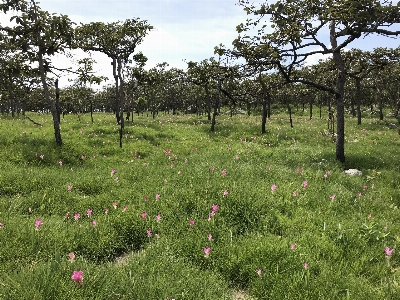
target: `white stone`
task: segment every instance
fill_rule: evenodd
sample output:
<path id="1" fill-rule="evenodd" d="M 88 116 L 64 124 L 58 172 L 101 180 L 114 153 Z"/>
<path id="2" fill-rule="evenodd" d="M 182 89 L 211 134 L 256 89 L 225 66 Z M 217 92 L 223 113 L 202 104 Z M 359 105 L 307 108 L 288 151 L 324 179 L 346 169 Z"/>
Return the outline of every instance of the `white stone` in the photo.
<path id="1" fill-rule="evenodd" d="M 362 175 L 362 171 L 361 171 L 357 169 L 350 169 L 346 170 L 343 172 L 345 175 L 354 176 L 360 176 Z"/>

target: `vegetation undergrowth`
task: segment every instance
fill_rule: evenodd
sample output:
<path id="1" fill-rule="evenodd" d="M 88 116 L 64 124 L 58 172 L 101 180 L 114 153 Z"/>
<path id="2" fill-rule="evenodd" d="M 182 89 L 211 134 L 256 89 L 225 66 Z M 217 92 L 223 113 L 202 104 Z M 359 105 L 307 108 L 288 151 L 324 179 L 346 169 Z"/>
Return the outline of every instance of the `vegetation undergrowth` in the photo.
<path id="1" fill-rule="evenodd" d="M 292 129 L 285 114 L 273 115 L 267 124 L 267 133 L 261 136 L 261 118 L 257 116 L 218 116 L 215 133 L 209 131 L 210 124 L 205 116 L 160 114 L 155 118 L 135 115 L 135 122 L 126 124 L 122 148 L 119 147 L 118 127 L 112 114 L 95 114 L 93 125 L 89 116 L 66 115 L 61 124 L 64 146 L 55 147 L 50 115 L 30 115 L 44 126 L 39 127 L 26 120 L 1 116 L 0 127 L 0 241 L 0 299 L 235 299 L 235 291 L 244 291 L 246 299 L 395 299 L 400 297 L 398 282 L 400 217 L 399 211 L 400 201 L 400 144 L 397 132 L 372 116 L 364 116 L 363 125 L 356 125 L 357 120 L 351 117 L 346 118 L 346 165 L 335 162 L 335 145 L 327 131 L 325 119 L 310 119 L 295 111 Z M 343 174 L 343 169 L 360 168 L 362 176 L 350 177 Z"/>

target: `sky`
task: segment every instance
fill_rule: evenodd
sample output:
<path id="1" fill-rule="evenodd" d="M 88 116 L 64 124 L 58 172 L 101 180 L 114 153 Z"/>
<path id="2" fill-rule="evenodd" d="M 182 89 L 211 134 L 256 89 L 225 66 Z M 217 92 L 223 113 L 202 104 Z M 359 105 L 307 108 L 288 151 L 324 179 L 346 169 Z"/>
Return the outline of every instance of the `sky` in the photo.
<path id="1" fill-rule="evenodd" d="M 144 38 L 143 43 L 136 47 L 136 52 L 141 51 L 148 59 L 145 69 L 153 68 L 158 63 L 167 62 L 169 66 L 187 70 L 187 65 L 184 60 L 198 62 L 214 56 L 214 47 L 223 44 L 228 48 L 232 48 L 232 41 L 237 37 L 236 26 L 246 21 L 248 17 L 241 6 L 237 5 L 238 0 L 39 0 L 41 9 L 60 14 L 68 15 L 73 22 L 78 23 L 123 21 L 127 19 L 138 18 L 145 20 L 155 28 Z M 400 39 L 370 37 L 364 40 L 360 39 L 350 45 L 365 50 L 371 50 L 376 47 L 399 47 Z M 103 54 L 97 53 L 91 56 L 97 61 L 95 68 L 97 74 L 112 79 L 112 68 L 110 59 Z M 73 64 L 69 59 L 61 56 L 52 61 L 54 65 L 60 68 L 69 67 Z M 316 63 L 322 57 L 317 55 L 308 59 L 308 64 Z M 75 53 L 76 60 L 88 56 L 81 51 Z M 60 85 L 68 85 L 67 77 L 60 78 Z M 0 20 L 4 25 L 4 14 Z"/>

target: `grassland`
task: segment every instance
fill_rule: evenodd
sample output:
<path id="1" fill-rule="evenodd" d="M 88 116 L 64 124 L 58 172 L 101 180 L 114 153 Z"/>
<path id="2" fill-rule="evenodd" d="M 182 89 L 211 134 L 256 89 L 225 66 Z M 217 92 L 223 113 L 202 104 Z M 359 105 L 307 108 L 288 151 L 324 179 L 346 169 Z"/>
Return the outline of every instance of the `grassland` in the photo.
<path id="1" fill-rule="evenodd" d="M 365 115 L 361 127 L 350 115 L 346 120 L 346 165 L 335 162 L 335 146 L 331 136 L 326 134 L 327 121 L 296 112 L 292 129 L 286 115 L 275 112 L 267 125 L 267 134 L 261 135 L 260 116 L 218 116 L 215 133 L 209 131 L 210 125 L 205 116 L 159 114 L 155 119 L 144 116 L 135 116 L 135 124 L 126 124 L 122 148 L 118 147 L 118 127 L 112 114 L 95 114 L 93 125 L 89 116 L 67 115 L 61 122 L 64 146 L 55 146 L 50 115 L 28 115 L 43 126 L 39 127 L 26 119 L 1 116 L 0 125 L 0 299 L 337 299 L 399 299 L 400 221 L 400 136 L 376 118 Z M 362 169 L 363 176 L 351 177 L 343 175 L 343 169 Z M 82 271 L 83 279 L 78 275 L 72 278 L 74 271 Z"/>

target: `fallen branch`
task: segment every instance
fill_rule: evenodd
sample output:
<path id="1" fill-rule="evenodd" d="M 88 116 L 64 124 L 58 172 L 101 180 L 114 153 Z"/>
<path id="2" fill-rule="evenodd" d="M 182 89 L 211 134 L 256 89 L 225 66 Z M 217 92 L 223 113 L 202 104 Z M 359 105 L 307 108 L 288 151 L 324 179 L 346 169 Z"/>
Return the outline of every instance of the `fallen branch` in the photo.
<path id="1" fill-rule="evenodd" d="M 25 116 L 25 118 L 32 122 L 34 124 L 40 126 L 44 126 L 41 124 L 36 122 L 27 116 Z"/>

